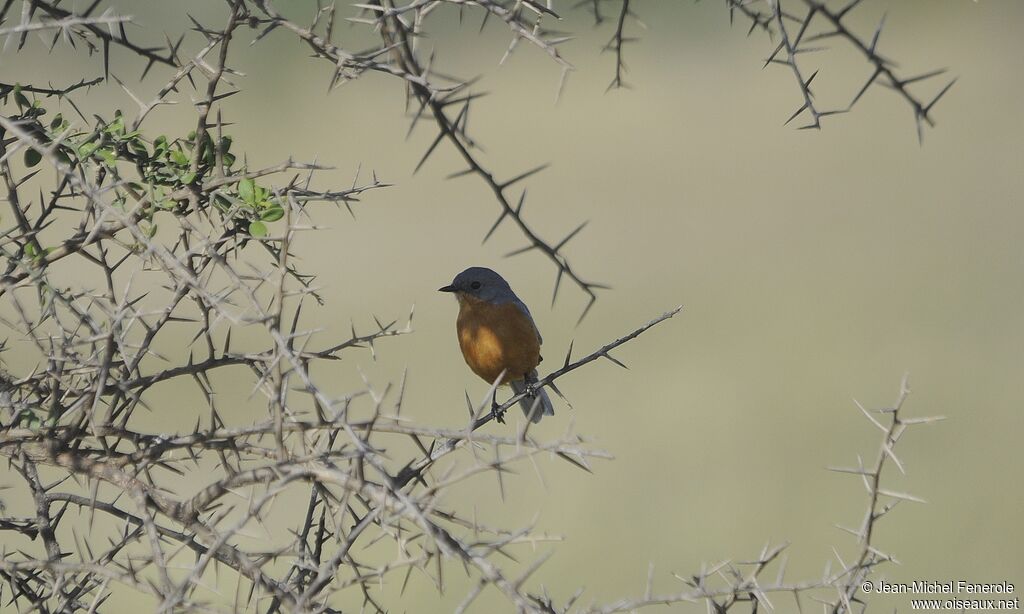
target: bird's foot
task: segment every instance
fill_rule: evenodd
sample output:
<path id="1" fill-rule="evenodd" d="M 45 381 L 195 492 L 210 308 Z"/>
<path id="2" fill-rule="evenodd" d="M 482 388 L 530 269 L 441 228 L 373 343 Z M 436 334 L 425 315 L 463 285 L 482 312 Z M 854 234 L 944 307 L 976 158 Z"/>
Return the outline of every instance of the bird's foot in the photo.
<path id="1" fill-rule="evenodd" d="M 496 421 L 503 424 L 505 423 L 504 414 L 506 410 L 500 409 L 500 405 L 499 405 L 494 397 L 492 397 L 491 417 Z"/>

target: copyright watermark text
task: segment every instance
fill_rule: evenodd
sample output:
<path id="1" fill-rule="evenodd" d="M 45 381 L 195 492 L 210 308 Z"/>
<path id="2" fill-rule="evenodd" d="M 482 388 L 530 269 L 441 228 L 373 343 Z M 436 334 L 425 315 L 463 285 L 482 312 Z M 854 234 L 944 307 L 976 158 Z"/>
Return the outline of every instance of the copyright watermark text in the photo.
<path id="1" fill-rule="evenodd" d="M 957 611 L 972 610 L 976 611 L 995 610 L 1020 610 L 1020 598 L 1011 596 L 1016 588 L 1013 583 L 1005 581 L 991 583 L 962 580 L 937 581 L 933 580 L 916 580 L 910 583 L 865 580 L 860 587 L 864 593 L 879 594 L 895 594 L 928 595 L 932 597 L 911 599 L 911 610 L 953 610 Z"/>

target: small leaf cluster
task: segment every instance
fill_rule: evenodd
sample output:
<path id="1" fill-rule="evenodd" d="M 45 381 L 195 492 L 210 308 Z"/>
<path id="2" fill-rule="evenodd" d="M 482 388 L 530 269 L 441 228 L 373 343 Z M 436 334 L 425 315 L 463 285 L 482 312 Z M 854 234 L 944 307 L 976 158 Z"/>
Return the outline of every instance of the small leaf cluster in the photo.
<path id="1" fill-rule="evenodd" d="M 283 207 L 273 196 L 270 190 L 260 186 L 251 178 L 246 177 L 240 180 L 237 185 L 237 194 L 241 202 L 240 208 L 246 211 L 246 215 L 253 218 L 249 222 L 247 228 L 249 234 L 254 237 L 265 237 L 268 233 L 266 223 L 274 222 L 283 218 L 285 213 Z"/>
<path id="2" fill-rule="evenodd" d="M 121 111 L 116 111 L 111 121 L 98 120 L 91 131 L 76 130 L 60 112 L 46 123 L 42 118 L 47 112 L 39 100 L 32 101 L 18 85 L 0 96 L 5 105 L 12 97 L 18 109 L 16 120 L 25 125 L 44 146 L 58 144 L 53 150 L 55 157 L 72 168 L 86 164 L 94 167 L 101 178 L 113 177 L 128 189 L 117 189 L 117 204 L 127 208 L 130 196 L 138 200 L 146 196 L 144 219 L 149 223 L 145 230 L 151 237 L 157 233 L 153 215 L 162 210 L 187 215 L 193 206 L 203 209 L 213 208 L 235 233 L 246 237 L 262 238 L 269 234 L 268 224 L 283 219 L 285 212 L 280 199 L 269 187 L 260 185 L 231 151 L 233 139 L 226 135 L 215 139 L 206 131 L 199 137 L 194 130 L 182 139 L 161 135 L 150 141 L 138 130 L 131 129 Z M 38 166 L 44 155 L 37 149 L 25 147 L 24 162 L 27 167 Z M 136 178 L 122 176 L 126 168 L 134 168 Z M 219 180 L 213 188 L 205 186 L 213 177 Z"/>

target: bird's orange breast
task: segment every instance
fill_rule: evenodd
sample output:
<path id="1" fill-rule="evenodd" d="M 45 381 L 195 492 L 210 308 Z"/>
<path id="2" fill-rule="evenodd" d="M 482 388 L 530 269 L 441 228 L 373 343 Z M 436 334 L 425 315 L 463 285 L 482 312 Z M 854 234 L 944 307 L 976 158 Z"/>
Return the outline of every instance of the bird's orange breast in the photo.
<path id="1" fill-rule="evenodd" d="M 505 371 L 502 383 L 522 378 L 536 367 L 540 360 L 540 344 L 534 324 L 521 310 L 511 303 L 496 305 L 468 296 L 459 296 L 460 310 L 457 322 L 457 329 L 460 346 L 466 362 L 473 372 L 489 383 L 493 382 Z"/>

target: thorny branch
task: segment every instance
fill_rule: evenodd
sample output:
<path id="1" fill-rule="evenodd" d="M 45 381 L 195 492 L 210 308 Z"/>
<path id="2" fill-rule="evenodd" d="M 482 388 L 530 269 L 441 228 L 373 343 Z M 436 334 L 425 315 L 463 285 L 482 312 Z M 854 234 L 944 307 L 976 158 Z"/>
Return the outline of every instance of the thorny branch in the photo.
<path id="1" fill-rule="evenodd" d="M 943 416 L 907 418 L 900 414 L 909 393 L 906 375 L 901 382 L 896 401 L 891 406 L 870 410 L 857 403 L 858 410 L 883 434 L 875 462 L 869 467 L 864 466 L 859 455 L 857 468 L 829 467 L 831 471 L 856 475 L 862 478 L 868 498 L 864 519 L 857 530 L 841 528 L 856 539 L 854 557 L 847 563 L 835 548 L 833 561 L 828 561 L 820 578 L 801 582 L 787 581 L 785 551 L 790 544 L 766 545 L 754 559 L 746 561 L 725 561 L 703 566 L 699 572 L 688 576 L 673 575 L 688 588 L 678 592 L 658 594 L 654 592 L 650 580 L 642 597 L 617 601 L 606 605 L 581 608 L 586 612 L 605 614 L 632 611 L 647 606 L 706 601 L 711 612 L 727 612 L 744 603 L 754 613 L 761 607 L 766 611 L 785 610 L 777 600 L 773 602 L 772 595 L 791 596 L 797 611 L 803 611 L 803 605 L 807 600 L 821 603 L 831 614 L 845 614 L 862 611 L 866 604 L 859 592 L 864 581 L 870 577 L 878 566 L 896 559 L 880 550 L 875 538 L 875 525 L 902 501 L 924 502 L 915 496 L 882 488 L 881 481 L 888 459 L 903 472 L 904 465 L 895 454 L 895 445 L 909 427 L 944 420 Z"/>
<path id="2" fill-rule="evenodd" d="M 637 39 L 625 36 L 626 18 L 632 14 L 630 7 L 630 0 L 622 0 L 613 35 L 605 47 L 604 51 L 613 51 L 615 55 L 615 63 L 614 76 L 608 87 L 609 90 L 625 87 L 624 74 L 626 68 L 624 60 L 623 48 L 626 43 L 635 41 Z M 599 14 L 595 8 L 595 19 L 600 19 Z"/>
<path id="3" fill-rule="evenodd" d="M 763 0 L 767 7 L 766 12 L 752 8 L 759 0 L 726 0 L 731 10 L 739 9 L 751 22 L 751 31 L 758 27 L 771 34 L 771 25 L 765 19 L 766 13 L 777 28 L 781 39 L 766 61 L 765 66 L 773 63 L 788 67 L 796 79 L 803 102 L 787 120 L 787 124 L 802 114 L 810 115 L 810 122 L 800 128 L 821 129 L 821 120 L 825 117 L 849 112 L 873 85 L 880 85 L 895 91 L 913 111 L 919 141 L 923 141 L 923 123 L 934 127 L 934 120 L 930 114 L 935 105 L 955 83 L 956 79 L 947 82 L 928 102 L 911 92 L 908 86 L 945 74 L 945 69 L 934 70 L 910 77 L 900 77 L 895 74 L 895 63 L 881 55 L 878 48 L 885 21 L 883 17 L 869 41 L 855 33 L 844 20 L 863 0 L 847 0 L 840 9 L 832 8 L 824 0 L 801 0 L 806 9 L 804 16 L 796 16 L 784 10 L 782 0 Z M 842 41 L 860 53 L 869 65 L 871 74 L 845 107 L 822 110 L 816 106 L 815 98 L 810 86 L 818 71 L 808 76 L 800 69 L 798 56 L 823 51 L 824 47 L 811 45 L 815 43 L 822 44 L 833 39 Z"/>
<path id="4" fill-rule="evenodd" d="M 766 34 L 774 44 L 763 65 L 782 65 L 793 75 L 802 102 L 788 117 L 786 124 L 803 115 L 810 118 L 800 129 L 820 129 L 824 118 L 849 112 L 874 85 L 893 90 L 912 110 L 919 140 L 923 141 L 924 126 L 935 126 L 932 110 L 957 80 L 952 78 L 928 98 L 912 92 L 911 86 L 931 80 L 946 73 L 946 69 L 930 70 L 910 77 L 897 75 L 896 62 L 882 55 L 879 42 L 885 22 L 884 16 L 869 39 L 855 32 L 849 24 L 849 16 L 864 0 L 787 0 L 784 8 L 782 0 L 724 0 L 729 13 L 730 23 L 734 23 L 738 14 L 749 23 L 748 36 L 757 30 Z M 817 101 L 811 85 L 820 70 L 805 71 L 799 58 L 827 51 L 824 45 L 830 41 L 837 41 L 856 51 L 868 65 L 869 75 L 847 104 L 824 108 Z M 618 5 L 612 36 L 604 48 L 615 53 L 614 73 L 609 89 L 624 88 L 624 74 L 623 45 L 636 39 L 625 35 L 628 17 L 634 16 L 634 4 L 629 0 L 580 0 L 573 6 L 588 8 L 593 15 L 596 26 L 606 21 L 600 6 L 607 1 Z M 802 5 L 806 11 L 801 15 L 792 12 L 792 5 Z"/>

